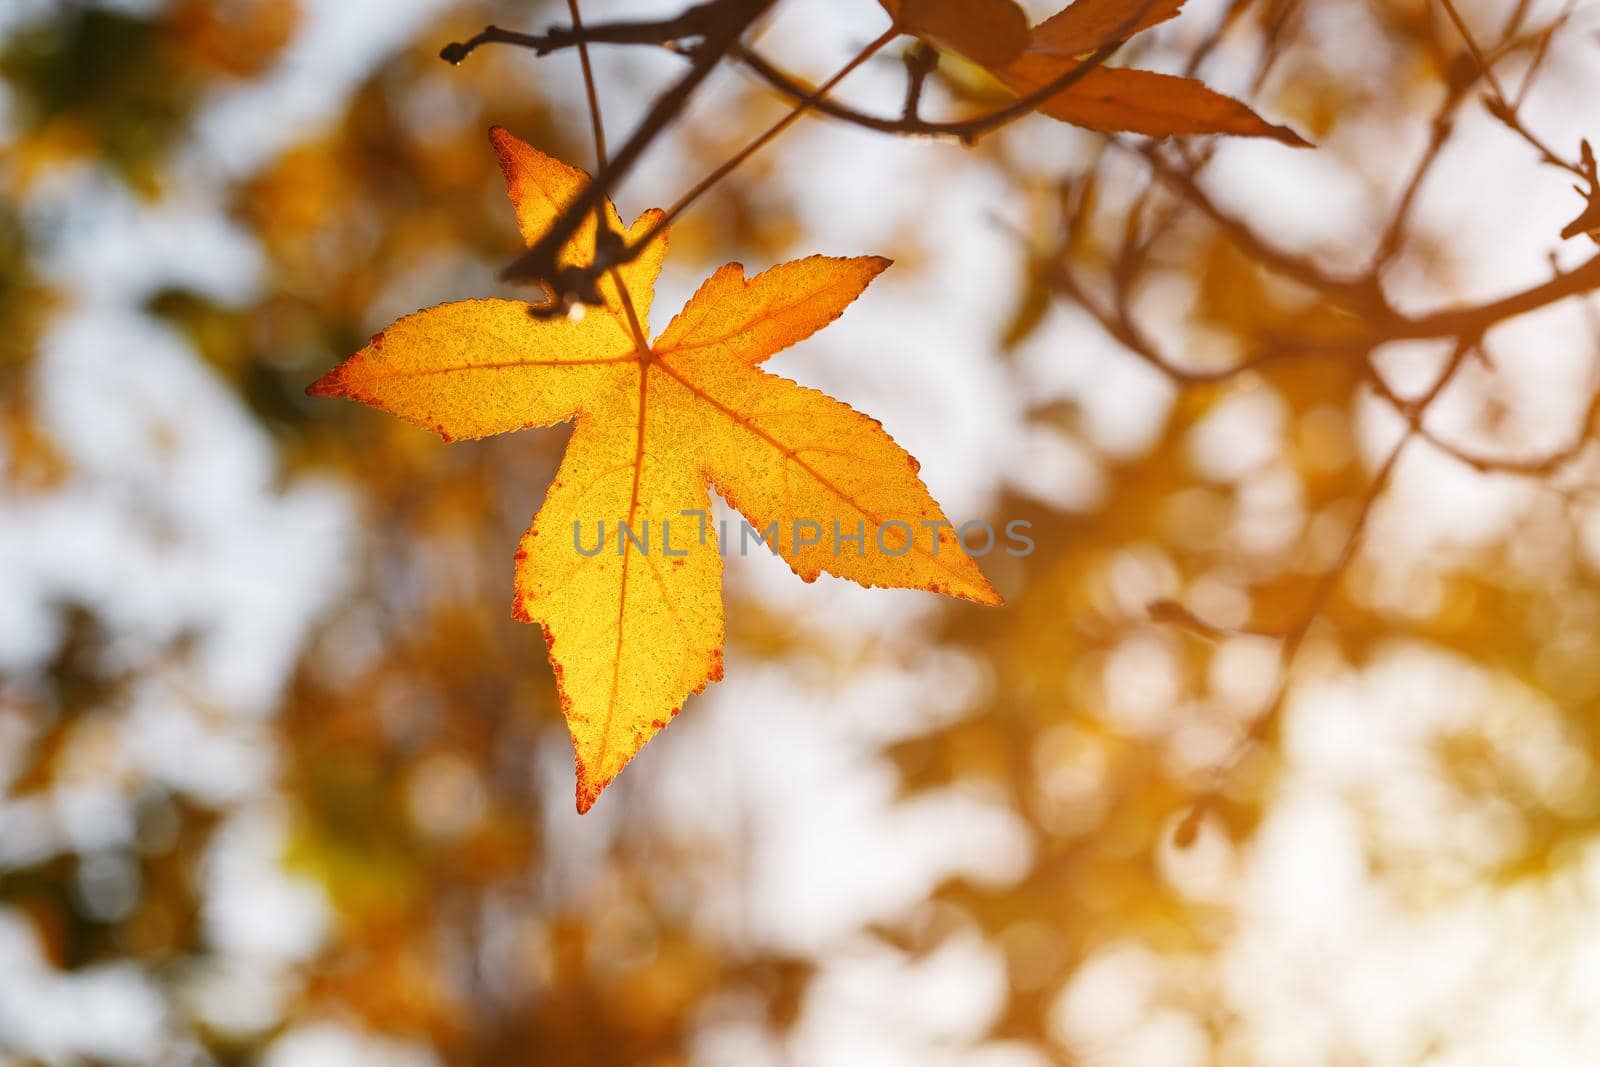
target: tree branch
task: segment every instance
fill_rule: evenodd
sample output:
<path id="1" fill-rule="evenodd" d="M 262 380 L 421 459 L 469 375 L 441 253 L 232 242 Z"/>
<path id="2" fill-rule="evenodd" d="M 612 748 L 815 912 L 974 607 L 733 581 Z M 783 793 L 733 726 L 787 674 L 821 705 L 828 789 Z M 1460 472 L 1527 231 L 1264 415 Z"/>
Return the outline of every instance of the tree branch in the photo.
<path id="1" fill-rule="evenodd" d="M 574 296 L 586 303 L 601 302 L 595 282 L 600 273 L 627 260 L 610 249 L 597 248 L 594 262 L 587 268 L 559 266 L 558 252 L 576 231 L 585 215 L 603 202 L 649 146 L 681 112 L 690 97 L 753 22 L 769 8 L 774 0 L 712 0 L 711 4 L 689 9 L 685 14 L 712 9 L 701 17 L 707 21 L 700 41 L 690 52 L 691 66 L 684 76 L 662 93 L 620 149 L 534 245 L 501 273 L 507 280 L 544 281 L 552 287 L 554 299 L 546 313 L 561 313 Z"/>
<path id="2" fill-rule="evenodd" d="M 440 51 L 440 58 L 458 65 L 480 46 L 488 44 L 506 44 L 530 49 L 541 56 L 570 47 L 593 44 L 644 45 L 670 46 L 692 38 L 704 38 L 713 31 L 726 5 L 718 0 L 708 0 L 692 6 L 670 19 L 624 21 L 585 25 L 575 21 L 572 26 L 551 25 L 544 34 L 530 34 L 507 30 L 491 25 L 465 42 L 451 42 Z"/>

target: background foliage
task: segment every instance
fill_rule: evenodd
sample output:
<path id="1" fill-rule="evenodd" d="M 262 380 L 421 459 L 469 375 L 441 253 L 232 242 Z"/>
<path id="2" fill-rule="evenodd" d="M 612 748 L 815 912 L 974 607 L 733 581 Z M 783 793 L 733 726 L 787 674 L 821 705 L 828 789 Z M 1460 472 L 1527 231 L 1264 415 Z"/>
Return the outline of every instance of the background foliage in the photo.
<path id="1" fill-rule="evenodd" d="M 1141 67 L 1197 71 L 1319 147 L 1104 137 L 1031 116 L 968 148 L 808 118 L 678 223 L 665 308 L 720 261 L 759 267 L 805 252 L 893 255 L 898 265 L 829 338 L 787 355 L 783 372 L 872 410 L 913 453 L 951 514 L 1033 522 L 1034 554 L 986 561 L 1005 609 L 790 581 L 775 560 L 733 560 L 728 587 L 729 681 L 696 700 L 581 824 L 571 812 L 571 756 L 538 634 L 510 618 L 510 558 L 566 438 L 557 430 L 447 447 L 396 419 L 302 396 L 303 387 L 401 312 L 492 291 L 517 242 L 484 131 L 497 123 L 564 160 L 592 162 L 575 56 L 487 49 L 452 68 L 436 52 L 491 22 L 532 29 L 565 18 L 565 5 L 209 0 L 100 4 L 27 0 L 0 21 L 0 1063 L 1116 1064 L 1591 1063 L 1600 1051 L 1596 735 L 1600 680 L 1592 419 L 1597 368 L 1590 238 L 1558 236 L 1588 195 L 1579 148 L 1599 85 L 1589 7 L 1487 0 L 1460 9 L 1479 59 L 1437 0 L 1199 0 L 1128 50 Z M 618 195 L 624 216 L 670 200 L 786 106 L 760 82 L 730 66 Z M 760 45 L 815 80 L 883 30 L 876 4 L 779 4 Z M 624 130 L 683 61 L 642 47 L 596 52 L 609 119 Z M 962 115 L 1007 99 L 979 69 L 945 56 L 929 85 L 929 106 Z M 876 115 L 898 109 L 901 44 L 866 65 L 841 96 Z M 675 7 L 591 3 L 590 21 Z"/>

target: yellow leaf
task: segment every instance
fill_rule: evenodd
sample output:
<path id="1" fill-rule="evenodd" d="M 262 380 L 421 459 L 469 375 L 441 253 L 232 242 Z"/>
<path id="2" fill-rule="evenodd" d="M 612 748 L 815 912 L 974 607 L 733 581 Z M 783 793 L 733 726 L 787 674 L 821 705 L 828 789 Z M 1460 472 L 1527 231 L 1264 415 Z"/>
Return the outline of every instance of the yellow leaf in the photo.
<path id="1" fill-rule="evenodd" d="M 671 396 L 696 415 L 695 425 L 707 443 L 703 463 L 718 491 L 760 531 L 777 522 L 779 552 L 802 579 L 811 581 L 824 571 L 869 586 L 923 588 L 988 604 L 999 600 L 958 542 L 955 533 L 918 478 L 918 465 L 876 422 L 827 395 L 732 360 L 697 354 L 662 358 L 658 366 L 673 381 Z M 809 521 L 821 527 L 796 534 L 797 524 Z"/>
<path id="2" fill-rule="evenodd" d="M 744 551 L 767 540 L 807 582 L 826 572 L 870 586 L 922 588 L 994 605 L 999 599 L 918 477 L 916 463 L 874 420 L 825 395 L 759 369 L 760 362 L 833 321 L 889 263 L 877 257 L 801 259 L 745 280 L 742 266 L 730 263 L 713 274 L 653 345 L 633 331 L 629 302 L 643 326 L 665 236 L 641 259 L 608 276 L 605 304 L 576 319 L 536 317 L 518 301 L 482 300 L 443 305 L 400 319 L 308 391 L 360 400 L 454 439 L 476 437 L 578 417 L 563 463 L 517 554 L 515 614 L 542 626 L 575 747 L 578 809 L 585 812 L 646 741 L 676 715 L 684 699 L 720 677 L 723 636 L 719 534 L 709 516 L 709 483 L 746 517 L 750 527 L 730 531 L 728 550 Z M 588 178 L 497 129 L 493 133 L 525 240 L 532 244 Z M 562 250 L 563 264 L 592 263 L 593 223 Z M 655 216 L 647 214 L 630 231 L 638 237 Z"/>
<path id="3" fill-rule="evenodd" d="M 312 396 L 343 396 L 397 414 L 449 440 L 478 438 L 533 426 L 550 425 L 573 418 L 586 398 L 593 395 L 631 359 L 632 342 L 628 329 L 612 314 L 596 313 L 577 318 L 534 319 L 531 306 L 520 301 L 487 299 L 443 304 L 403 317 L 372 338 L 368 345 L 308 389 Z"/>
<path id="4" fill-rule="evenodd" d="M 711 276 L 652 346 L 661 354 L 694 352 L 756 364 L 832 322 L 843 310 L 889 262 L 879 257 L 837 258 L 813 256 L 774 267 L 746 281 L 741 263 L 726 264 Z"/>
<path id="5" fill-rule="evenodd" d="M 669 381 L 632 361 L 619 377 L 585 407 L 558 473 L 517 553 L 515 615 L 542 625 L 576 751 L 579 810 L 584 811 L 650 737 L 675 716 L 685 698 L 721 676 L 723 625 L 720 591 L 721 560 L 710 529 L 702 547 L 697 513 L 706 514 L 710 505 L 704 478 L 695 460 L 700 449 L 694 419 L 671 400 Z"/>
<path id="6" fill-rule="evenodd" d="M 490 137 L 498 155 L 523 240 L 530 248 L 588 183 L 586 173 L 539 152 L 498 126 L 490 128 Z M 624 286 L 631 295 L 641 328 L 647 329 L 653 288 L 666 253 L 667 242 L 664 230 L 637 258 L 619 268 Z M 563 266 L 582 266 L 593 262 L 596 239 L 596 223 L 592 217 L 585 219 L 562 249 L 557 261 Z M 642 214 L 631 229 L 625 229 L 609 198 L 603 203 L 608 229 L 633 243 L 658 222 L 663 212 L 653 209 Z M 625 313 L 615 279 L 608 273 L 600 279 L 599 287 L 607 307 L 619 316 Z"/>

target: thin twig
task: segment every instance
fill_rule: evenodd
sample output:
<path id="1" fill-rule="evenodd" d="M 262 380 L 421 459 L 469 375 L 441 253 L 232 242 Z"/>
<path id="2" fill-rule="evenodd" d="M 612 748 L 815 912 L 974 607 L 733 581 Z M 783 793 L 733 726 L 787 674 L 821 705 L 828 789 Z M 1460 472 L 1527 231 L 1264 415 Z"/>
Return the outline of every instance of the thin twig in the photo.
<path id="1" fill-rule="evenodd" d="M 1452 0 L 1438 0 L 1469 51 L 1496 97 L 1503 101 L 1508 99 L 1490 65 Z"/>
<path id="2" fill-rule="evenodd" d="M 911 122 L 920 121 L 920 106 L 927 79 L 937 67 L 939 56 L 937 50 L 921 41 L 905 52 L 904 61 L 907 77 L 905 98 L 902 110 L 902 121 Z"/>
<path id="3" fill-rule="evenodd" d="M 440 57 L 453 64 L 459 64 L 478 48 L 487 44 L 506 44 L 529 49 L 542 56 L 569 47 L 584 47 L 590 44 L 646 45 L 676 46 L 690 38 L 702 38 L 708 35 L 725 10 L 725 4 L 717 0 L 692 5 L 671 19 L 636 20 L 587 25 L 574 22 L 573 27 L 551 26 L 542 34 L 530 34 L 507 30 L 491 25 L 465 42 L 452 42 L 441 50 Z"/>
<path id="4" fill-rule="evenodd" d="M 835 86 L 899 34 L 898 30 L 892 27 L 867 45 L 810 95 L 798 101 L 785 115 L 704 177 L 674 203 L 643 236 L 629 246 L 623 254 L 624 261 L 632 259 L 701 196 L 735 169 L 778 136 L 809 110 Z"/>
<path id="5" fill-rule="evenodd" d="M 1430 125 L 1429 138 L 1404 187 L 1401 196 L 1375 249 L 1368 272 L 1375 277 L 1400 251 L 1421 189 L 1437 161 L 1454 128 L 1455 115 L 1466 95 L 1467 86 L 1450 85 Z"/>
<path id="6" fill-rule="evenodd" d="M 1389 310 L 1381 291 L 1371 277 L 1340 277 L 1327 272 L 1308 259 L 1285 250 L 1263 237 L 1247 224 L 1222 209 L 1200 185 L 1192 167 L 1178 167 L 1169 162 L 1156 145 L 1134 145 L 1122 138 L 1113 138 L 1112 143 L 1124 150 L 1142 157 L 1160 180 L 1214 223 L 1230 241 L 1251 257 L 1280 275 L 1316 291 L 1381 315 Z"/>
<path id="7" fill-rule="evenodd" d="M 590 117 L 597 160 L 597 168 L 602 169 L 607 165 L 608 157 L 603 119 L 587 41 L 580 41 L 577 47 Z M 581 34 L 584 28 L 579 0 L 566 0 L 575 33 Z"/>
<path id="8" fill-rule="evenodd" d="M 1559 155 L 1552 149 L 1522 121 L 1517 105 L 1511 102 L 1493 71 L 1492 65 L 1457 10 L 1453 0 L 1438 0 L 1442 6 L 1491 89 L 1490 95 L 1485 98 L 1485 105 L 1489 113 L 1532 147 L 1546 163 L 1582 176 L 1582 171 L 1578 164 Z"/>
<path id="9" fill-rule="evenodd" d="M 1359 503 L 1350 528 L 1333 562 L 1320 574 L 1295 622 L 1286 629 L 1280 646 L 1278 676 L 1267 707 L 1253 719 L 1245 734 L 1238 740 L 1228 758 L 1214 771 L 1212 784 L 1199 795 L 1175 831 L 1174 840 L 1181 847 L 1193 842 L 1200 822 L 1245 757 L 1276 730 L 1287 704 L 1295 662 L 1314 624 L 1321 617 L 1361 546 L 1378 500 L 1385 494 L 1407 446 L 1417 437 L 1426 411 L 1448 386 L 1465 361 L 1475 342 L 1463 340 L 1456 345 L 1446 366 L 1429 390 L 1416 402 L 1405 431 L 1380 466 Z"/>
<path id="10" fill-rule="evenodd" d="M 531 49 L 538 54 L 595 43 L 667 45 L 690 56 L 692 68 L 659 98 L 623 147 L 533 246 L 501 272 L 504 279 L 538 282 L 548 287 L 554 299 L 536 310 L 542 316 L 563 312 L 573 297 L 585 303 L 601 302 L 595 279 L 607 269 L 630 262 L 689 204 L 808 110 L 812 110 L 884 132 L 953 137 L 968 143 L 1033 111 L 1039 104 L 1070 88 L 1104 63 L 1122 43 L 1114 38 L 1049 83 L 988 114 L 953 122 L 928 122 L 910 114 L 898 120 L 880 120 L 826 100 L 826 93 L 842 78 L 901 31 L 894 26 L 822 86 L 809 89 L 740 42 L 743 33 L 775 0 L 707 0 L 671 19 L 611 23 L 593 26 L 551 27 L 542 35 L 516 33 L 491 26 L 466 42 L 448 45 L 440 56 L 457 64 L 482 44 L 503 43 Z M 785 118 L 691 190 L 638 241 L 597 246 L 595 260 L 589 267 L 561 266 L 557 255 L 587 212 L 602 204 L 649 144 L 664 130 L 719 61 L 731 54 L 797 104 Z M 1123 31 L 1132 30 L 1153 0 L 1146 0 L 1127 20 Z M 682 48 L 683 40 L 699 38 L 693 48 Z M 607 231 L 603 224 L 598 231 L 602 240 Z"/>
<path id="11" fill-rule="evenodd" d="M 619 151 L 560 215 L 538 241 L 501 273 L 507 280 L 546 281 L 555 292 L 555 308 L 562 309 L 573 295 L 587 303 L 601 302 L 593 280 L 601 271 L 620 262 L 605 262 L 598 256 L 591 268 L 561 267 L 557 255 L 587 215 L 613 191 L 643 153 L 682 111 L 689 99 L 750 25 L 770 7 L 774 0 L 716 0 L 693 11 L 713 6 L 721 18 L 710 20 L 699 43 L 691 52 L 691 69 L 661 95 Z"/>
<path id="12" fill-rule="evenodd" d="M 887 134 L 947 138 L 970 143 L 1030 113 L 1050 98 L 1069 89 L 1102 65 L 1119 47 L 1120 42 L 1110 42 L 1061 75 L 1041 87 L 994 111 L 962 120 L 934 121 L 904 116 L 894 119 L 875 116 L 830 101 L 820 100 L 813 105 L 818 112 L 860 127 Z M 813 92 L 802 82 L 780 69 L 747 45 L 739 45 L 733 51 L 733 56 L 776 90 L 793 99 L 803 99 Z"/>

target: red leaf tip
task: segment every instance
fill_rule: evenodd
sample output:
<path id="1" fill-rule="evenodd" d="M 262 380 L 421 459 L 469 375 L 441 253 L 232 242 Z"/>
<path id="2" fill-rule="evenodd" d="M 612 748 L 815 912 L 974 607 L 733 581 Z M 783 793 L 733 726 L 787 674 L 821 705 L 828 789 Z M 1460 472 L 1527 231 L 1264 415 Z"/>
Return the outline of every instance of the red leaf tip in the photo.
<path id="1" fill-rule="evenodd" d="M 576 809 L 579 815 L 586 814 L 593 806 L 608 783 L 596 783 L 592 781 L 583 773 L 583 769 L 580 765 L 576 788 Z"/>
<path id="2" fill-rule="evenodd" d="M 345 395 L 341 372 L 343 367 L 337 367 L 328 372 L 306 387 L 305 394 L 311 397 L 341 397 Z"/>

